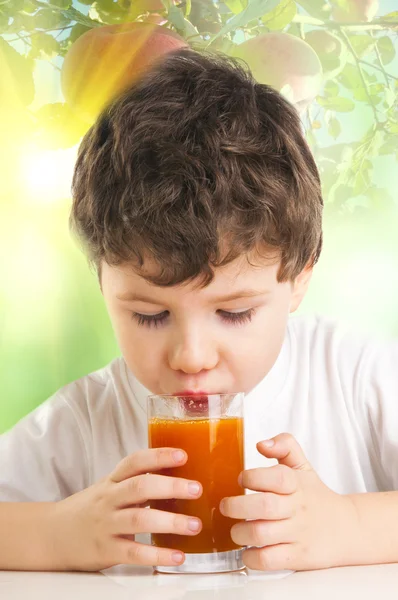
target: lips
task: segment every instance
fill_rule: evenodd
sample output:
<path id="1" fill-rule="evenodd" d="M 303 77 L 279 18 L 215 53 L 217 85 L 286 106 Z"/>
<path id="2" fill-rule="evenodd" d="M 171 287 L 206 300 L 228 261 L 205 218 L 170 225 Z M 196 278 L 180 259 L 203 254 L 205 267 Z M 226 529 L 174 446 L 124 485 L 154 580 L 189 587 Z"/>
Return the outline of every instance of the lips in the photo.
<path id="1" fill-rule="evenodd" d="M 207 396 L 211 394 L 211 392 L 202 391 L 184 390 L 183 391 L 179 391 L 174 394 L 176 396 Z"/>
<path id="2" fill-rule="evenodd" d="M 183 405 L 185 412 L 191 416 L 207 415 L 209 410 L 209 399 L 208 401 L 209 394 L 202 392 L 195 392 L 187 390 L 175 394 L 175 396 L 179 396 L 179 400 Z"/>

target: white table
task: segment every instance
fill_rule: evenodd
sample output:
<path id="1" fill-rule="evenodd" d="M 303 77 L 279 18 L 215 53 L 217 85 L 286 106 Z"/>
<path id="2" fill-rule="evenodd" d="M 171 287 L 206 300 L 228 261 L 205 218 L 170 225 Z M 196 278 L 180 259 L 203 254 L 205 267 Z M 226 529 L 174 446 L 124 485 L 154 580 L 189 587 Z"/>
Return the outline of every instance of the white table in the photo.
<path id="1" fill-rule="evenodd" d="M 276 575 L 270 572 L 245 571 L 214 575 L 179 575 L 155 574 L 151 568 L 144 568 L 122 565 L 97 573 L 6 572 L 0 570 L 0 600 L 172 600 L 176 599 L 191 600 L 372 600 L 398 599 L 398 564 L 360 567 L 350 567 Z"/>

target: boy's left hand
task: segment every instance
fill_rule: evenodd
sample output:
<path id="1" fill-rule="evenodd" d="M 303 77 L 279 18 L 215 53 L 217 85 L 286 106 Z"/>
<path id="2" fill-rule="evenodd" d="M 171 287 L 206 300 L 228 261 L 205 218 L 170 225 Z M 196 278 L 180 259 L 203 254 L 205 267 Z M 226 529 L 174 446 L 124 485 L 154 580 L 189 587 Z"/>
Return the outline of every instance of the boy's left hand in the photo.
<path id="1" fill-rule="evenodd" d="M 356 537 L 357 517 L 354 505 L 349 496 L 335 493 L 322 482 L 307 460 L 300 445 L 292 435 L 284 433 L 273 438 L 275 445 L 267 447 L 264 441 L 257 444 L 257 450 L 267 458 L 277 458 L 279 465 L 242 471 L 240 485 L 260 493 L 224 498 L 220 504 L 222 515 L 237 519 L 250 519 L 234 524 L 231 529 L 231 536 L 236 545 L 257 547 L 244 550 L 243 559 L 247 567 L 258 570 L 308 570 L 342 566 L 349 563 L 351 553 L 350 545 Z"/>

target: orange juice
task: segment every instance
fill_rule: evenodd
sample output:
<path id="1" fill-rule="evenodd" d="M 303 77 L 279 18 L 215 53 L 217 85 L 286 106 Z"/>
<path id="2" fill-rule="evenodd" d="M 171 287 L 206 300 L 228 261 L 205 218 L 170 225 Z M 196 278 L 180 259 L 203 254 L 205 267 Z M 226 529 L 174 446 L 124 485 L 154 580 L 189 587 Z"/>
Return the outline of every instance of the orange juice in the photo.
<path id="1" fill-rule="evenodd" d="M 231 540 L 230 531 L 232 525 L 239 521 L 223 516 L 219 510 L 219 504 L 223 497 L 240 495 L 244 493 L 237 480 L 240 473 L 244 468 L 244 458 L 243 419 L 238 417 L 222 417 L 218 418 L 203 418 L 182 420 L 155 418 L 149 420 L 149 444 L 150 448 L 166 447 L 181 448 L 187 452 L 188 459 L 184 466 L 162 470 L 160 474 L 200 481 L 203 487 L 203 493 L 200 498 L 191 500 L 171 499 L 150 501 L 151 508 L 201 518 L 203 528 L 199 534 L 192 536 L 169 534 L 152 534 L 152 544 L 158 546 L 179 550 L 188 553 L 203 553 L 231 551 L 241 548 Z"/>

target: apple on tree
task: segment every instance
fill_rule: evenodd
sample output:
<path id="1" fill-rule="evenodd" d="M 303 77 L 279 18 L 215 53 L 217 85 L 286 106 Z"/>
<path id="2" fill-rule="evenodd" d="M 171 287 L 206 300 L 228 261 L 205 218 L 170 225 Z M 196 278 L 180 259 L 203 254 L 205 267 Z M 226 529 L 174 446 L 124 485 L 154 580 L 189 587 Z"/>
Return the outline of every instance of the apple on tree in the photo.
<path id="1" fill-rule="evenodd" d="M 322 64 L 317 54 L 309 44 L 294 35 L 282 32 L 271 32 L 256 36 L 236 46 L 231 52 L 233 56 L 243 59 L 249 66 L 257 82 L 267 84 L 281 92 L 291 103 L 295 105 L 299 112 L 304 112 L 319 93 L 323 79 Z"/>
<path id="2" fill-rule="evenodd" d="M 84 121 L 92 123 L 106 105 L 136 81 L 150 65 L 168 53 L 189 44 L 181 37 L 170 29 L 149 23 L 133 22 L 95 27 L 82 34 L 71 46 L 64 59 L 61 71 L 61 86 L 65 99 Z"/>
<path id="3" fill-rule="evenodd" d="M 339 22 L 350 21 L 354 22 L 359 21 L 370 22 L 376 15 L 379 8 L 379 0 L 332 0 L 333 8 L 331 13 L 334 20 Z"/>

